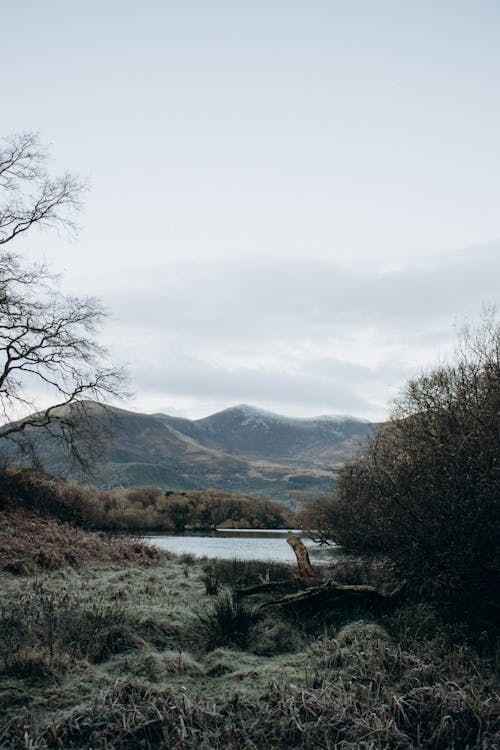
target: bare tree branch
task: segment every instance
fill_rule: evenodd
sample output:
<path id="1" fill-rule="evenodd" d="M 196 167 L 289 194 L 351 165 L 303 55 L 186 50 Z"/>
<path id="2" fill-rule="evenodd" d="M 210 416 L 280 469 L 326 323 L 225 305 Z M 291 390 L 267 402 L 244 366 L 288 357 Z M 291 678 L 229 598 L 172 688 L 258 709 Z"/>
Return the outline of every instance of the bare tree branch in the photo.
<path id="1" fill-rule="evenodd" d="M 46 167 L 48 160 L 47 150 L 40 144 L 38 133 L 27 132 L 6 138 L 0 148 L 0 245 L 6 244 L 35 225 L 55 227 L 63 227 L 71 231 L 77 230 L 72 217 L 81 206 L 83 192 L 86 188 L 85 184 L 75 175 L 68 173 L 55 177 L 50 176 Z"/>
<path id="2" fill-rule="evenodd" d="M 105 348 L 96 341 L 106 315 L 100 301 L 90 297 L 69 297 L 59 291 L 56 277 L 42 264 L 27 265 L 18 255 L 2 248 L 0 254 L 0 411 L 5 423 L 0 429 L 0 443 L 15 441 L 26 450 L 34 444 L 34 434 L 38 429 L 63 443 L 82 465 L 89 445 L 96 439 L 87 401 L 101 402 L 126 395 L 124 370 L 110 365 Z M 47 171 L 48 153 L 41 144 L 37 133 L 28 132 L 7 137 L 0 146 L 0 247 L 37 225 L 75 230 L 73 216 L 80 207 L 84 184 L 74 175 L 67 173 L 54 178 Z M 52 400 L 53 405 L 40 411 L 32 394 L 44 391 L 44 401 Z M 30 416 L 15 420 L 20 410 L 33 412 Z"/>

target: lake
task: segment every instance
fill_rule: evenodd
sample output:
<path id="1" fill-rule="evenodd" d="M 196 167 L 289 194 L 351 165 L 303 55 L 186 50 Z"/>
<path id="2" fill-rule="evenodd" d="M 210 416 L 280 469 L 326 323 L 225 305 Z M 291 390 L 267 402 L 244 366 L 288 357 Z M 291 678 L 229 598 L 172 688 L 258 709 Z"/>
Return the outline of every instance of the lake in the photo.
<path id="1" fill-rule="evenodd" d="M 292 549 L 287 543 L 287 530 L 265 529 L 254 530 L 242 529 L 218 529 L 217 531 L 201 533 L 193 533 L 178 535 L 165 533 L 153 535 L 141 536 L 142 540 L 161 549 L 170 551 L 177 554 L 193 554 L 199 557 L 226 559 L 258 560 L 285 563 L 295 563 L 295 556 Z M 305 537 L 301 538 L 308 549 L 312 563 L 332 562 L 332 547 L 326 548 Z M 301 535 L 300 531 L 294 529 L 294 533 Z"/>

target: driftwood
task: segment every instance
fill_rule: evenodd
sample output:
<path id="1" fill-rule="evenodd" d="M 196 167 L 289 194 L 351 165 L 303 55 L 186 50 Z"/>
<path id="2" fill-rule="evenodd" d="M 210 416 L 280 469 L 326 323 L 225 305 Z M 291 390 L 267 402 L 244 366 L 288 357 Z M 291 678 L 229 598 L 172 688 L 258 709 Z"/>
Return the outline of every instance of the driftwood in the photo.
<path id="1" fill-rule="evenodd" d="M 260 608 L 276 606 L 286 606 L 321 598 L 350 600 L 361 599 L 366 602 L 382 602 L 397 596 L 406 583 L 404 581 L 396 585 L 392 590 L 388 591 L 366 584 L 357 585 L 351 584 L 342 584 L 330 579 L 324 580 L 319 576 L 311 565 L 307 549 L 299 537 L 290 533 L 287 539 L 295 554 L 298 568 L 298 575 L 293 579 L 270 582 L 266 581 L 251 587 L 235 590 L 239 596 L 245 596 L 282 588 L 287 589 L 299 587 L 303 590 L 263 603 Z"/>

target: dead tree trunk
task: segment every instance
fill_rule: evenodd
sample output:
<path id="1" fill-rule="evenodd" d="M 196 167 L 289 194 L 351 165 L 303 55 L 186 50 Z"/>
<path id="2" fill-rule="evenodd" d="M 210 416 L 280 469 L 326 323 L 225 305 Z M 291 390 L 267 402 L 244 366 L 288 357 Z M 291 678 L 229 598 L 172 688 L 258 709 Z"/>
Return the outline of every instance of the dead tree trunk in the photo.
<path id="1" fill-rule="evenodd" d="M 292 548 L 296 557 L 298 569 L 298 579 L 308 586 L 312 586 L 319 583 L 321 579 L 316 573 L 312 567 L 307 549 L 301 539 L 296 534 L 290 533 L 288 535 L 287 542 Z"/>

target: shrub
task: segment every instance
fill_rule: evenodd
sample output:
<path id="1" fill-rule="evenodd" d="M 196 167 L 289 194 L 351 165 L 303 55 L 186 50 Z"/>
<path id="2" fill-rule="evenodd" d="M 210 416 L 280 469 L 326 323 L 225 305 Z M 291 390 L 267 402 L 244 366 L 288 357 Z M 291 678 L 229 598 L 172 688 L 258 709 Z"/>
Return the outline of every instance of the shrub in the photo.
<path id="1" fill-rule="evenodd" d="M 98 527 L 102 519 L 102 512 L 98 502 L 97 492 L 93 489 L 78 485 L 64 479 L 51 476 L 42 472 L 29 469 L 17 469 L 0 471 L 0 510 L 10 510 L 20 508 L 37 511 L 57 518 L 62 521 L 86 528 L 93 528 Z"/>
<path id="2" fill-rule="evenodd" d="M 464 332 L 456 359 L 451 365 L 440 367 L 409 382 L 403 395 L 394 407 L 391 422 L 382 427 L 367 448 L 341 471 L 336 494 L 327 504 L 321 500 L 318 516 L 319 535 L 337 542 L 356 555 L 385 555 L 395 563 L 401 576 L 407 578 L 419 593 L 439 597 L 459 606 L 463 613 L 472 619 L 481 603 L 482 615 L 499 616 L 494 604 L 500 585 L 500 402 L 500 328 L 490 317 L 479 330 Z M 313 524 L 313 507 L 308 515 Z"/>

